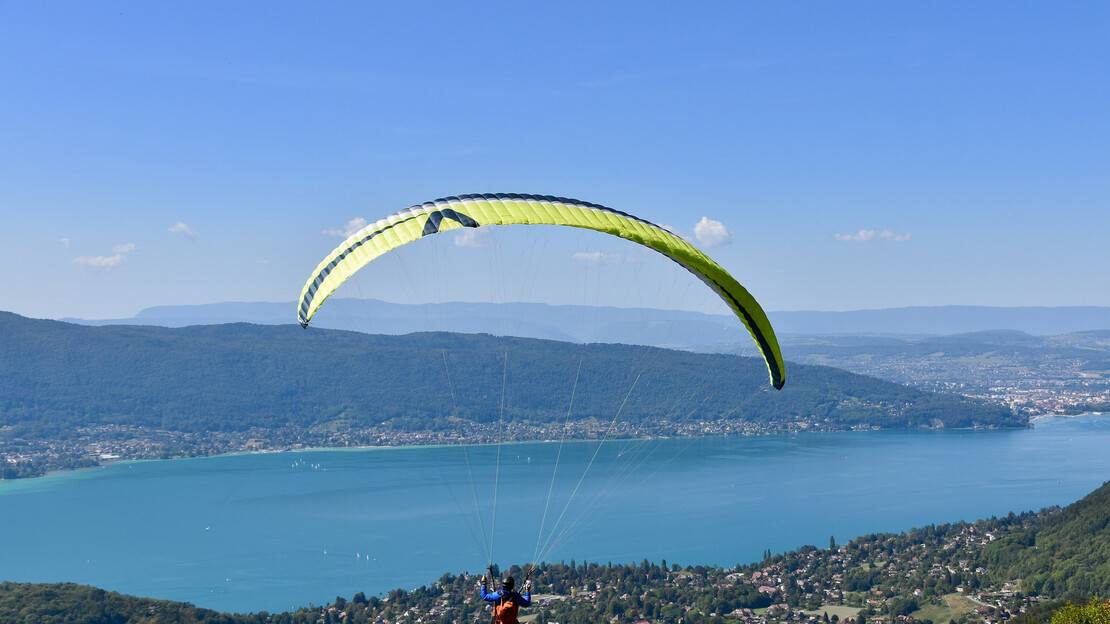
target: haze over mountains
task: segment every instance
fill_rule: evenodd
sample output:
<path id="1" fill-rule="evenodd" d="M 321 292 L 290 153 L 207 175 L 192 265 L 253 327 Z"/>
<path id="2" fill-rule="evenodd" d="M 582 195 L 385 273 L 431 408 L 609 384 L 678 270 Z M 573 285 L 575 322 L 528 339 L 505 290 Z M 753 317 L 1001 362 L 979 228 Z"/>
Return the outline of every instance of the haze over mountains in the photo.
<path id="1" fill-rule="evenodd" d="M 1029 393 L 1035 391 L 1043 399 L 1040 412 L 1060 411 L 1062 402 L 1076 409 L 1101 409 L 1110 404 L 1110 330 L 1091 330 L 1048 336 L 1037 336 L 1014 330 L 992 330 L 945 336 L 898 337 L 892 336 L 847 336 L 825 335 L 787 337 L 784 352 L 794 361 L 831 366 L 928 389 L 980 396 L 992 395 L 1001 399 L 1008 390 L 1012 396 L 1002 402 L 1012 405 L 1024 391 L 1034 408 L 1037 401 Z"/>
<path id="2" fill-rule="evenodd" d="M 522 303 L 476 303 L 400 304 L 371 299 L 332 299 L 313 322 L 316 327 L 384 334 L 402 334 L 420 331 L 446 331 L 503 335 L 581 342 L 612 342 L 719 351 L 751 344 L 732 317 L 687 311 Z M 769 315 L 781 337 L 793 334 L 858 335 L 942 335 L 993 330 L 1015 330 L 1038 336 L 1110 328 L 1110 307 L 1027 307 L 937 306 L 837 312 L 803 311 L 773 312 Z M 211 304 L 150 307 L 129 318 L 100 320 L 62 319 L 87 325 L 133 324 L 171 327 L 236 322 L 263 324 L 289 324 L 295 322 L 292 302 L 229 302 Z"/>

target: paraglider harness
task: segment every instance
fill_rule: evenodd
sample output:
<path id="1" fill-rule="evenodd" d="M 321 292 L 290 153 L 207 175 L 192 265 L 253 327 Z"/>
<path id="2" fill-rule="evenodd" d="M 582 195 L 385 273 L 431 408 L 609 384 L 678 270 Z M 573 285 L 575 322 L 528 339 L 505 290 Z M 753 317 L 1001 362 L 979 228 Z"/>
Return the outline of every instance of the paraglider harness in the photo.
<path id="1" fill-rule="evenodd" d="M 512 594 L 518 592 L 515 592 L 515 582 L 512 587 L 506 588 L 503 582 L 502 584 L 500 597 L 493 605 L 493 610 L 491 616 L 491 624 L 498 624 L 498 616 L 503 603 L 510 599 Z M 526 587 L 534 570 L 534 564 L 530 564 L 527 569 L 521 587 Z M 495 577 L 493 565 L 491 563 L 488 568 L 488 574 L 487 579 L 492 583 Z"/>

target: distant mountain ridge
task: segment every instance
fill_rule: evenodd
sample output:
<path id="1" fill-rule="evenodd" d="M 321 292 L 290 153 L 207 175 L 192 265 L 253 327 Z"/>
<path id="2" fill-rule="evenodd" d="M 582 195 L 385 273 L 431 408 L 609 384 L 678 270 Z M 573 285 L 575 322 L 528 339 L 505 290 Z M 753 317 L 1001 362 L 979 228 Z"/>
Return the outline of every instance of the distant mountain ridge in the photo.
<path id="1" fill-rule="evenodd" d="M 625 395 L 629 396 L 624 418 L 631 422 L 690 417 L 690 408 L 698 419 L 740 418 L 765 422 L 809 421 L 840 426 L 911 427 L 1023 426 L 1027 422 L 1007 409 L 970 399 L 930 393 L 822 366 L 790 365 L 786 390 L 770 391 L 763 361 L 726 354 L 704 354 L 628 345 L 586 345 L 522 338 L 499 338 L 483 334 L 433 333 L 387 336 L 321 329 L 305 331 L 295 325 L 275 326 L 236 324 L 174 328 L 131 326 L 90 327 L 0 313 L 0 411 L 8 424 L 30 431 L 61 432 L 87 424 L 126 424 L 180 431 L 234 431 L 255 427 L 310 427 L 339 421 L 364 426 L 386 423 L 409 430 L 432 430 L 458 420 L 497 422 L 499 401 L 503 399 L 505 420 L 547 424 L 563 419 L 578 365 L 582 369 L 573 413 L 577 419 L 612 419 Z M 448 366 L 456 379 L 447 381 Z"/>
<path id="2" fill-rule="evenodd" d="M 825 334 L 909 334 L 945 335 L 997 330 L 1014 330 L 1035 335 L 1051 335 L 1093 330 L 1110 329 L 1110 307 L 1086 306 L 1039 307 L 1002 307 L 952 305 L 929 307 L 910 307 L 839 312 L 805 311 L 771 313 L 772 322 L 782 322 L 779 331 L 786 333 Z"/>
<path id="3" fill-rule="evenodd" d="M 733 317 L 688 311 L 523 303 L 469 303 L 399 304 L 370 299 L 332 299 L 315 320 L 316 327 L 382 334 L 402 334 L 423 331 L 479 333 L 580 342 L 607 342 L 683 348 L 708 351 L 727 351 L 751 342 Z M 808 311 L 783 311 L 769 313 L 778 334 L 873 335 L 944 335 L 993 330 L 1013 330 L 1035 335 L 1046 335 L 1110 329 L 1110 307 L 1023 307 L 941 306 L 834 312 Z M 293 303 L 269 302 L 231 302 L 195 305 L 148 307 L 132 318 L 99 320 L 62 319 L 88 325 L 134 324 L 173 327 L 238 322 L 275 325 L 295 323 Z"/>
<path id="4" fill-rule="evenodd" d="M 1076 413 L 1110 410 L 1110 330 L 1090 330 L 1047 336 L 1038 336 L 1014 330 L 992 330 L 942 336 L 841 336 L 837 335 L 789 336 L 784 339 L 783 352 L 792 361 L 831 366 L 921 388 L 985 397 L 1034 413 Z"/>
<path id="5" fill-rule="evenodd" d="M 938 336 L 899 337 L 891 336 L 846 336 L 830 335 L 798 336 L 788 339 L 792 356 L 804 358 L 813 354 L 862 355 L 879 355 L 900 354 L 910 356 L 927 356 L 940 353 L 950 356 L 969 354 L 998 353 L 1031 355 L 1051 352 L 1058 356 L 1082 357 L 1095 361 L 1101 368 L 1110 368 L 1110 330 L 1091 330 L 1044 336 L 1031 334 L 1016 330 L 990 330 Z"/>

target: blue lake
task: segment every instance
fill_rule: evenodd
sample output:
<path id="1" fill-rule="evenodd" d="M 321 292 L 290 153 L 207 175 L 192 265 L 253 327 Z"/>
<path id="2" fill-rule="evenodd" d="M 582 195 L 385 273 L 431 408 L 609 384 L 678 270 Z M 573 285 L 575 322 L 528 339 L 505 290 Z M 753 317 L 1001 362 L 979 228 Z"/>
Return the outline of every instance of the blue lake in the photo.
<path id="1" fill-rule="evenodd" d="M 318 451 L 115 464 L 106 468 L 24 481 L 0 482 L 0 580 L 73 581 L 140 595 L 187 601 L 227 611 L 285 610 L 364 591 L 369 594 L 431 582 L 446 571 L 481 570 L 491 555 L 488 534 L 493 529 L 492 557 L 501 564 L 525 564 L 542 551 L 548 560 L 637 561 L 644 558 L 681 563 L 732 564 L 757 560 L 765 549 L 780 551 L 864 534 L 1070 503 L 1110 478 L 1110 417 L 1088 416 L 1042 420 L 1034 429 L 1017 431 L 881 432 L 687 440 L 605 442 L 570 504 L 566 503 L 598 447 L 596 443 L 567 443 L 552 481 L 558 443 L 503 445 L 495 520 L 493 510 L 497 447 L 414 448 Z M 544 539 L 538 538 L 546 506 Z"/>

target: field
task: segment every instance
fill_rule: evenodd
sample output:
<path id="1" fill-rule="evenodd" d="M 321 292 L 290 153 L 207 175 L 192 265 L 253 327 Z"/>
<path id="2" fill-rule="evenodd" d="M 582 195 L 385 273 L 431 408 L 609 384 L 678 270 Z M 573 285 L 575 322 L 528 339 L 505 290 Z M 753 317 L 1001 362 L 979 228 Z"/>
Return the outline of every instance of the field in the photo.
<path id="1" fill-rule="evenodd" d="M 826 604 L 817 609 L 803 611 L 808 615 L 813 615 L 820 616 L 826 613 L 831 617 L 835 615 L 842 621 L 848 618 L 855 618 L 861 608 L 842 605 L 836 605 Z"/>
<path id="2" fill-rule="evenodd" d="M 921 620 L 930 620 L 936 623 L 943 623 L 958 618 L 963 615 L 973 612 L 978 605 L 970 599 L 958 593 L 943 595 L 941 605 L 933 604 L 927 604 L 911 614 L 914 619 Z"/>

